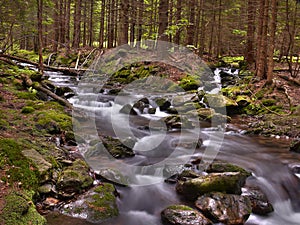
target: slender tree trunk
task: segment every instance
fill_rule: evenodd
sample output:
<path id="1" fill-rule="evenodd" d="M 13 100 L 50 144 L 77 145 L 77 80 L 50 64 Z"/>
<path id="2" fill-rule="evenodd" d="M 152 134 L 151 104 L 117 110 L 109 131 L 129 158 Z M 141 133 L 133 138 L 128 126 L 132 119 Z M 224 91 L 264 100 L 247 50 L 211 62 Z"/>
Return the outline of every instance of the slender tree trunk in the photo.
<path id="1" fill-rule="evenodd" d="M 120 20 L 121 26 L 119 36 L 119 45 L 127 44 L 128 42 L 128 36 L 129 24 L 128 20 L 129 14 L 129 4 L 127 0 L 121 0 L 120 5 Z"/>
<path id="2" fill-rule="evenodd" d="M 43 73 L 44 68 L 43 67 L 43 57 L 42 53 L 43 49 L 43 32 L 42 28 L 43 28 L 42 24 L 43 20 L 42 15 L 43 17 L 43 0 L 37 0 L 37 9 L 38 9 L 37 13 L 38 25 L 38 41 L 39 45 L 38 49 L 39 57 L 39 61 L 38 68 L 41 73 Z"/>
<path id="3" fill-rule="evenodd" d="M 54 25 L 53 23 L 54 27 L 53 26 L 54 34 L 53 43 L 53 47 L 52 51 L 54 52 L 57 52 L 58 48 L 59 38 L 59 10 L 58 12 L 59 8 L 59 2 L 58 0 L 54 0 L 54 6 L 55 4 L 54 13 Z"/>
<path id="4" fill-rule="evenodd" d="M 201 11 L 200 10 L 201 16 L 201 20 L 200 35 L 200 39 L 199 46 L 200 44 L 199 51 L 199 55 L 202 56 L 203 56 L 205 48 L 205 33 L 206 35 L 205 28 L 205 21 L 204 4 L 204 0 L 200 0 L 200 7 L 199 7 Z"/>
<path id="5" fill-rule="evenodd" d="M 87 0 L 84 0 L 83 3 L 83 30 L 82 39 L 83 47 L 85 47 L 87 43 L 87 23 L 88 19 L 87 10 L 88 12 L 87 8 L 87 6 L 88 8 L 87 3 L 88 5 Z"/>
<path id="6" fill-rule="evenodd" d="M 138 26 L 137 31 L 137 40 L 139 43 L 142 39 L 143 29 L 142 30 L 143 26 L 142 28 L 143 23 L 144 5 L 144 0 L 139 0 L 138 3 L 138 14 L 137 18 L 138 22 L 137 21 Z"/>
<path id="7" fill-rule="evenodd" d="M 68 51 L 69 51 L 70 45 L 70 25 L 71 9 L 71 0 L 65 0 L 67 1 L 66 4 L 66 14 L 65 31 L 65 43 Z"/>
<path id="8" fill-rule="evenodd" d="M 100 20 L 99 37 L 99 47 L 101 50 L 104 46 L 104 41 L 105 37 L 104 39 L 105 24 L 106 8 L 106 0 L 102 0 L 101 7 Z"/>
<path id="9" fill-rule="evenodd" d="M 187 40 L 186 44 L 188 45 L 192 45 L 194 44 L 194 40 L 195 24 L 195 7 L 194 0 L 189 0 L 187 4 L 188 4 L 189 13 L 188 14 L 189 20 L 189 24 L 187 28 Z"/>
<path id="10" fill-rule="evenodd" d="M 107 14 L 108 21 L 107 25 L 108 37 L 108 46 L 106 47 L 110 48 L 113 48 L 114 34 L 114 23 L 113 25 L 114 19 L 114 14 L 113 10 L 114 0 L 108 0 L 108 16 Z"/>
<path id="11" fill-rule="evenodd" d="M 135 33 L 137 18 L 137 10 L 136 5 L 134 0 L 130 0 L 130 9 L 131 13 L 130 20 L 130 39 L 131 47 L 133 47 L 135 40 L 135 35 L 136 31 Z"/>
<path id="12" fill-rule="evenodd" d="M 267 66 L 268 64 L 267 73 L 267 83 L 270 84 L 272 83 L 273 77 L 274 62 L 273 55 L 274 57 L 275 41 L 276 28 L 277 12 L 277 0 L 271 0 L 271 10 L 270 23 L 269 27 L 270 27 L 269 37 L 268 44 L 269 44 L 268 49 L 268 58 Z"/>
<path id="13" fill-rule="evenodd" d="M 253 65 L 255 61 L 254 41 L 255 39 L 255 17 L 256 5 L 254 0 L 248 0 L 247 10 L 248 16 L 247 14 L 248 19 L 247 24 L 247 39 L 246 52 L 245 57 L 249 68 L 253 68 Z"/>
<path id="14" fill-rule="evenodd" d="M 168 41 L 168 37 L 165 33 L 168 27 L 168 0 L 160 0 L 159 8 L 158 12 L 159 16 L 159 22 L 158 35 L 158 39 L 162 41 Z"/>
<path id="15" fill-rule="evenodd" d="M 178 30 L 177 28 L 174 38 L 174 43 L 178 45 L 180 44 L 180 40 L 181 32 L 182 31 L 180 26 L 179 25 L 181 22 L 182 16 L 181 18 L 182 10 L 182 2 L 181 0 L 177 0 L 176 9 L 175 17 L 176 23 L 177 27 L 178 25 Z"/>
<path id="16" fill-rule="evenodd" d="M 91 48 L 93 46 L 94 34 L 94 16 L 93 18 L 94 12 L 94 0 L 91 0 L 90 5 L 90 13 L 89 28 L 89 39 L 88 44 Z"/>
<path id="17" fill-rule="evenodd" d="M 216 17 L 216 8 L 215 3 L 211 3 L 213 4 L 212 13 L 211 29 L 209 43 L 209 54 L 210 56 L 213 55 L 214 41 L 215 37 L 215 33 Z"/>
<path id="18" fill-rule="evenodd" d="M 218 25 L 217 42 L 217 49 L 216 56 L 219 57 L 221 56 L 221 51 L 222 41 L 221 37 L 222 29 L 222 0 L 219 0 L 218 17 Z"/>
<path id="19" fill-rule="evenodd" d="M 82 1 L 80 0 L 76 0 L 75 5 L 74 22 L 74 26 L 73 43 L 73 47 L 75 48 L 79 48 L 81 36 L 81 8 Z"/>

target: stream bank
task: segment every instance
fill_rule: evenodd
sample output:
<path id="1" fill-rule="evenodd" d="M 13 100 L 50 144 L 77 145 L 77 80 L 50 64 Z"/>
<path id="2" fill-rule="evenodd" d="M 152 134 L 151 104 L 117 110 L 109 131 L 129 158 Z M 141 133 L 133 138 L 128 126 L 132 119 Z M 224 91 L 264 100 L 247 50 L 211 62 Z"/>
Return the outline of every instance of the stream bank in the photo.
<path id="1" fill-rule="evenodd" d="M 145 189 L 143 190 L 135 188 L 134 188 L 128 192 L 128 189 L 124 188 L 118 187 L 119 192 L 122 197 L 119 201 L 118 199 L 118 203 L 120 210 L 120 215 L 116 220 L 112 220 L 112 222 L 107 221 L 107 224 L 112 224 L 121 223 L 122 225 L 122 219 L 123 221 L 123 225 L 125 221 L 126 221 L 131 224 L 140 224 L 144 221 L 140 218 L 146 217 L 148 218 L 148 222 L 156 224 L 159 224 L 160 222 L 158 219 L 158 215 L 159 213 L 162 209 L 162 207 L 166 207 L 171 204 L 178 203 L 180 202 L 180 200 L 176 194 L 172 194 L 173 190 L 173 186 L 165 184 L 162 185 L 156 186 L 152 188 L 146 189 L 145 187 L 141 189 Z M 137 201 L 135 206 L 134 204 L 128 208 L 122 208 L 124 207 L 124 203 L 132 202 L 134 198 L 145 198 L 145 193 L 146 195 L 147 191 L 151 193 L 158 193 L 163 194 L 158 196 L 158 199 L 163 197 L 165 198 L 163 202 L 157 201 L 159 202 L 154 203 L 153 205 L 155 209 L 149 205 L 143 205 L 147 202 L 151 202 L 150 200 L 151 198 L 141 204 L 140 205 Z M 37 116 L 33 110 L 39 111 L 38 110 L 40 109 L 35 109 L 35 107 L 31 106 L 36 104 L 30 103 L 28 106 L 26 101 L 26 104 L 27 108 L 21 107 L 19 105 L 19 110 L 23 111 L 23 115 L 24 113 L 29 119 L 30 120 Z M 52 115 L 51 116 L 51 120 L 54 120 L 55 123 L 47 132 L 55 132 L 61 131 L 61 128 L 57 128 L 56 126 L 62 126 L 65 128 L 69 126 L 65 124 L 60 124 L 63 120 L 64 122 L 68 119 L 57 119 Z M 245 165 L 243 160 L 238 160 L 234 162 L 240 165 L 241 163 L 243 167 L 247 168 L 251 171 L 255 171 L 256 175 L 258 171 L 257 172 L 255 168 L 251 168 L 255 165 L 255 160 L 254 158 L 252 162 L 253 163 L 252 165 L 246 164 Z M 233 148 L 233 150 L 236 151 L 241 147 L 237 146 L 234 148 L 232 147 L 236 144 L 237 145 L 244 143 L 239 141 L 243 141 L 243 137 L 241 139 L 237 138 L 238 140 L 237 142 L 233 141 L 225 142 L 225 146 L 226 144 L 230 147 L 229 148 Z M 76 163 L 77 158 L 75 159 L 68 159 L 66 162 L 63 158 L 60 163 L 64 164 L 68 167 L 70 167 L 68 169 L 73 166 L 75 161 Z M 222 158 L 223 156 L 225 160 L 231 161 L 226 154 L 221 157 Z M 74 221 L 75 224 L 79 224 L 83 222 L 79 219 Z M 201 156 L 201 151 L 196 154 L 195 153 L 194 157 Z M 45 108 L 45 110 L 49 111 L 49 114 L 52 114 L 51 112 L 52 108 L 48 109 L 50 108 Z M 52 143 L 51 147 L 57 148 L 55 147 L 58 147 L 54 145 L 57 143 Z M 6 103 L 9 98 L 5 97 L 4 95 L 4 100 Z M 256 140 L 260 140 L 264 143 L 264 140 L 260 138 L 256 138 Z M 52 109 L 60 108 L 58 107 L 60 106 L 56 105 Z M 47 123 L 43 123 L 44 125 L 49 123 L 52 124 L 51 121 L 47 121 Z M 61 135 L 56 134 L 56 137 L 63 139 L 62 137 L 57 137 Z M 205 133 L 207 132 L 209 135 L 209 129 L 206 131 L 202 131 Z M 25 133 L 29 133 L 31 132 L 27 129 Z M 266 176 L 265 172 L 259 175 L 261 175 Z M 32 113 L 33 114 L 33 118 L 29 115 Z M 230 139 L 231 135 L 228 135 L 227 139 L 228 138 Z M 17 106 L 13 106 L 12 108 L 18 108 Z M 247 144 L 249 140 L 248 140 L 243 144 Z M 64 221 L 69 220 L 67 217 L 65 220 L 61 220 Z M 64 109 L 60 107 L 61 108 L 63 114 Z M 254 145 L 253 148 L 257 147 L 259 146 Z M 29 123 L 27 126 L 32 127 Z M 8 129 L 8 133 L 12 132 Z M 87 186 L 83 183 L 83 187 Z M 13 100 L 14 98 L 13 97 L 9 100 Z M 223 153 L 228 152 L 228 148 L 227 150 Z M 296 182 L 293 179 L 292 183 Z M 80 167 L 81 172 L 82 171 L 82 167 Z M 27 117 L 22 117 L 22 119 L 26 118 Z M 30 137 L 31 139 L 35 134 Z M 69 191 L 72 193 L 74 190 Z M 238 134 L 235 131 L 234 134 Z M 52 136 L 49 134 L 45 134 L 50 136 Z M 57 139 L 54 138 L 55 142 Z M 249 220 L 253 222 L 253 217 L 252 220 Z M 5 105 L 5 109 L 6 107 L 8 105 Z M 43 147 L 47 144 L 44 144 L 43 146 Z M 59 169 L 61 171 L 62 171 L 60 167 Z M 154 178 L 156 177 L 152 178 L 150 179 L 156 179 Z M 50 210 L 51 208 L 53 206 L 50 206 Z M 22 145 L 23 149 L 24 145 Z M 74 148 L 70 151 L 74 150 Z M 280 176 L 283 174 L 279 174 Z M 277 202 L 274 200 L 273 198 L 274 202 Z M 15 81 L 17 84 L 18 82 Z M 39 104 L 43 105 L 42 103 Z M 260 147 L 261 148 L 264 144 Z M 284 148 L 280 149 L 283 150 Z M 293 163 L 296 163 L 296 159 L 295 162 Z M 67 171 L 65 174 L 68 173 Z M 2 94 L 5 95 L 5 93 Z M 251 147 L 251 145 L 248 146 Z M 274 162 L 276 162 L 275 159 Z M 269 167 L 272 168 L 272 166 Z M 78 185 L 78 183 L 75 184 Z M 6 129 L 8 128 L 3 128 Z M 270 150 L 271 152 L 271 147 Z M 76 156 L 76 151 L 75 154 Z M 69 196 L 64 196 L 67 197 Z"/>

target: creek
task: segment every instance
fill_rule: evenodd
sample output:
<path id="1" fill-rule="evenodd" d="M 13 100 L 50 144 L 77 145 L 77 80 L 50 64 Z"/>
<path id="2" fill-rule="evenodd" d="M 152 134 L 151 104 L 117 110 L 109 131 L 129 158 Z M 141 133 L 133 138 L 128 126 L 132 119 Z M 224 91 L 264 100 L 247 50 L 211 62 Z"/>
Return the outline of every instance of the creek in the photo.
<path id="1" fill-rule="evenodd" d="M 92 126 L 87 128 L 92 129 L 89 138 L 97 138 L 97 132 L 106 135 L 121 136 L 129 133 L 138 139 L 134 149 L 137 155 L 132 158 L 116 160 L 107 159 L 100 154 L 86 159 L 91 167 L 95 170 L 100 169 L 105 165 L 120 168 L 119 163 L 124 173 L 132 173 L 133 182 L 129 187 L 115 186 L 120 195 L 117 202 L 120 212 L 119 216 L 102 223 L 104 225 L 161 225 L 160 212 L 166 207 L 173 204 L 188 204 L 176 193 L 174 184 L 165 183 L 159 167 L 151 168 L 147 172 L 148 166 L 161 162 L 173 152 L 177 142 L 181 140 L 185 143 L 195 139 L 194 135 L 199 133 L 204 145 L 192 151 L 184 147 L 179 148 L 180 154 L 175 156 L 184 162 L 203 156 L 205 149 L 217 145 L 218 151 L 216 158 L 238 165 L 252 172 L 253 176 L 248 179 L 246 185 L 260 187 L 273 205 L 275 211 L 267 216 L 263 217 L 252 214 L 245 224 L 252 225 L 288 225 L 299 224 L 300 218 L 300 183 L 298 178 L 300 169 L 300 155 L 289 151 L 289 141 L 284 138 L 272 138 L 244 135 L 242 130 L 233 124 L 226 127 L 222 135 L 222 140 L 215 140 L 214 138 L 221 128 L 211 127 L 202 122 L 199 127 L 181 132 L 169 131 L 162 133 L 160 131 L 143 129 L 151 120 L 158 120 L 166 114 L 157 110 L 154 115 L 147 114 L 132 116 L 124 115 L 118 112 L 122 106 L 128 99 L 124 96 L 117 99 L 106 92 L 97 95 L 85 88 L 83 101 L 75 97 L 69 100 L 78 108 L 83 108 L 95 116 Z M 54 72 L 47 72 L 47 76 L 57 86 L 70 86 L 77 92 L 78 79 Z M 54 215 L 47 215 L 48 225 L 63 224 L 81 225 L 89 223 L 79 218 L 70 218 L 63 215 Z M 138 92 L 133 99 L 140 99 L 144 96 Z M 81 150 L 83 154 L 87 151 L 82 145 Z M 147 93 L 147 97 L 155 95 L 157 93 Z M 147 149 L 156 150 L 154 154 Z M 84 127 L 82 132 L 86 132 Z M 125 129 L 125 134 L 121 132 Z"/>

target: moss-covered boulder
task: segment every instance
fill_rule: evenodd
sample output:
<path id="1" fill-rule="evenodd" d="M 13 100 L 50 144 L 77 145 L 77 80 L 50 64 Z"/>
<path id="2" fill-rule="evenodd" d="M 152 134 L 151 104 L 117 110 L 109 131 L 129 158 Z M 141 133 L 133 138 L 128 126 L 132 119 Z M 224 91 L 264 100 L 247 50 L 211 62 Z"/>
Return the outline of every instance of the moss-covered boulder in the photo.
<path id="1" fill-rule="evenodd" d="M 45 225 L 47 220 L 43 217 L 36 211 L 35 206 L 32 201 L 32 194 L 28 193 L 20 192 L 12 192 L 5 197 L 5 205 L 0 215 L 0 224 L 11 225 L 21 225 L 28 224 Z"/>
<path id="2" fill-rule="evenodd" d="M 232 194 L 241 194 L 241 187 L 243 187 L 245 183 L 246 177 L 245 175 L 238 172 L 227 172 L 223 173 L 213 173 L 206 175 L 201 176 L 193 179 L 189 179 L 185 181 L 179 181 L 176 186 L 177 193 L 184 195 L 188 199 L 193 200 L 202 195 L 206 193 L 213 192 L 222 192 Z"/>
<path id="3" fill-rule="evenodd" d="M 171 102 L 167 99 L 160 97 L 161 98 L 157 98 L 156 97 L 155 102 L 157 106 L 158 107 L 159 107 L 161 111 L 165 111 L 169 109 L 168 108 L 171 106 Z"/>
<path id="4" fill-rule="evenodd" d="M 95 172 L 97 178 L 99 176 L 100 179 L 105 180 L 112 183 L 119 185 L 126 186 L 128 185 L 128 178 L 127 178 L 119 171 L 115 169 L 110 168 L 107 168 L 96 171 Z"/>
<path id="5" fill-rule="evenodd" d="M 208 193 L 198 198 L 195 204 L 198 209 L 202 211 L 204 215 L 212 220 L 213 222 L 234 225 L 239 225 L 244 224 L 249 217 L 251 213 L 251 203 L 248 198 L 244 196 L 228 194 L 220 193 Z"/>
<path id="6" fill-rule="evenodd" d="M 78 159 L 73 162 L 73 165 L 66 167 L 62 172 L 58 178 L 57 185 L 57 189 L 61 195 L 66 196 L 72 195 L 76 193 L 80 193 L 85 189 L 89 187 L 93 184 L 93 179 L 90 177 L 89 172 L 89 168 L 87 164 L 81 159 Z"/>
<path id="7" fill-rule="evenodd" d="M 96 223 L 100 223 L 107 219 L 112 218 L 118 215 L 119 213 L 116 202 L 115 189 L 113 185 L 108 183 L 102 183 L 102 184 L 86 193 L 83 195 L 76 201 L 66 205 L 63 210 L 63 214 L 69 215 L 69 216 L 81 218 L 85 219 L 90 222 Z"/>
<path id="8" fill-rule="evenodd" d="M 47 161 L 40 153 L 33 149 L 27 149 L 29 150 L 24 150 L 22 151 L 23 155 L 34 163 L 39 172 L 42 176 L 47 174 L 52 167 L 52 164 Z"/>
<path id="9" fill-rule="evenodd" d="M 211 225 L 212 223 L 209 219 L 205 218 L 200 212 L 193 209 L 187 206 L 183 205 L 173 205 L 168 207 L 161 212 L 161 218 L 164 225 Z"/>
<path id="10" fill-rule="evenodd" d="M 118 139 L 108 136 L 103 136 L 101 137 L 103 145 L 106 149 L 113 157 L 118 158 L 133 157 L 135 154 L 131 148 L 127 146 Z"/>
<path id="11" fill-rule="evenodd" d="M 245 175 L 246 176 L 251 176 L 251 173 L 248 171 L 236 165 L 230 163 L 224 162 L 214 162 L 210 164 L 206 170 L 206 172 L 211 173 L 216 173 L 233 172 L 240 172 L 240 173 Z"/>

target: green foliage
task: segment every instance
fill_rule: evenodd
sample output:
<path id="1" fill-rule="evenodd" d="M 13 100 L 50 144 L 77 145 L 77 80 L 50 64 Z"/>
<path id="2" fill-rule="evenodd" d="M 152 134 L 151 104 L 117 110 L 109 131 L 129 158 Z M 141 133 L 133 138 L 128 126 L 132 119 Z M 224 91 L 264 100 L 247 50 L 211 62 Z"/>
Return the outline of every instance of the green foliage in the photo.
<path id="1" fill-rule="evenodd" d="M 16 94 L 18 98 L 22 99 L 35 100 L 36 100 L 36 93 L 29 92 L 23 91 L 18 91 Z"/>
<path id="2" fill-rule="evenodd" d="M 9 170 L 7 173 L 9 176 L 10 174 L 9 181 L 14 182 L 21 182 L 23 187 L 25 188 L 36 189 L 39 183 L 39 174 L 37 170 L 30 160 L 24 157 L 22 153 L 23 148 L 24 148 L 23 144 L 12 139 L 0 139 L 0 150 L 3 155 L 7 158 L 7 162 L 10 166 Z"/>

